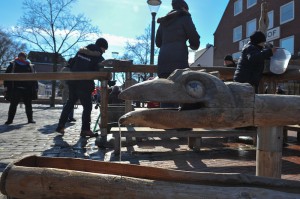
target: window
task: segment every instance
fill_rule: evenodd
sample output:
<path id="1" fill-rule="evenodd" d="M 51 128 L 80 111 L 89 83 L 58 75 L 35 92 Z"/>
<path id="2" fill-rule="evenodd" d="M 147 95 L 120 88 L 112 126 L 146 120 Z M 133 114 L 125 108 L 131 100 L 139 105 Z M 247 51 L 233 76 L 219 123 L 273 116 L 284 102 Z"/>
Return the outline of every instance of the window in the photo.
<path id="1" fill-rule="evenodd" d="M 234 53 L 232 54 L 233 60 L 238 60 L 240 58 L 241 54 L 241 52 L 236 52 L 238 53 Z"/>
<path id="2" fill-rule="evenodd" d="M 293 20 L 294 18 L 294 1 L 292 1 L 280 7 L 280 24 L 283 24 Z"/>
<path id="3" fill-rule="evenodd" d="M 248 9 L 257 4 L 257 0 L 247 0 L 247 7 Z"/>
<path id="4" fill-rule="evenodd" d="M 289 51 L 293 56 L 294 52 L 294 36 L 289 36 L 291 37 L 284 38 L 280 40 L 280 47 L 284 48 Z"/>
<path id="5" fill-rule="evenodd" d="M 246 32 L 246 37 L 250 37 L 250 36 L 256 29 L 256 19 L 254 19 L 252 20 L 248 22 L 247 21 Z"/>
<path id="6" fill-rule="evenodd" d="M 242 5 L 243 1 L 241 0 L 237 0 L 234 4 L 234 16 L 235 16 L 241 13 L 242 12 L 243 4 Z"/>
<path id="7" fill-rule="evenodd" d="M 269 13 L 268 11 L 269 24 L 268 29 L 270 29 L 274 27 L 274 11 L 270 11 Z"/>
<path id="8" fill-rule="evenodd" d="M 233 42 L 234 42 L 238 41 L 242 39 L 242 26 L 237 26 L 239 27 L 234 28 L 233 33 Z"/>

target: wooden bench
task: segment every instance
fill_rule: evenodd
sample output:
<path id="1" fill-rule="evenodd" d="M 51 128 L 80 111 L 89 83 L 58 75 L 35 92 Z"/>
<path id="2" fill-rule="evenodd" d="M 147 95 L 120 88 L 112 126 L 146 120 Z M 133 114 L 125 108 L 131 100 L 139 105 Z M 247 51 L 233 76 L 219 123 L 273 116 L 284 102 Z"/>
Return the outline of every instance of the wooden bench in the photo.
<path id="1" fill-rule="evenodd" d="M 283 127 L 284 138 L 284 142 L 287 142 L 288 130 L 292 131 L 296 131 L 297 133 L 297 141 L 300 142 L 300 126 L 298 125 L 288 125 Z"/>
<path id="2" fill-rule="evenodd" d="M 130 139 L 132 136 L 137 138 L 142 137 L 158 137 L 162 138 L 179 137 L 188 137 L 188 144 L 189 148 L 196 150 L 200 150 L 201 140 L 202 137 L 226 137 L 247 136 L 251 136 L 256 138 L 257 132 L 254 130 L 230 129 L 221 129 L 215 130 L 199 128 L 195 128 L 192 130 L 185 131 L 171 130 L 157 129 L 146 127 L 112 127 L 110 131 L 113 135 L 114 139 L 114 152 L 117 156 L 121 151 L 121 137 L 125 137 Z M 119 134 L 121 129 L 121 135 Z"/>

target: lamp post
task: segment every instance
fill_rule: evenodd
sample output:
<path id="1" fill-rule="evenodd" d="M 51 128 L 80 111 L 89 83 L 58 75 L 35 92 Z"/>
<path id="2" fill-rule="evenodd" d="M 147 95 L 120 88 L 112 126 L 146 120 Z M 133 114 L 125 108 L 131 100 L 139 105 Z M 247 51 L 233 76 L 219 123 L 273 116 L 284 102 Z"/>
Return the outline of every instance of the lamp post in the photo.
<path id="1" fill-rule="evenodd" d="M 112 55 L 113 59 L 117 59 L 119 54 L 118 52 L 112 52 Z M 113 79 L 115 82 L 115 72 L 113 72 Z"/>
<path id="2" fill-rule="evenodd" d="M 151 49 L 150 60 L 150 64 L 153 65 L 154 63 L 154 48 L 155 32 L 155 18 L 161 4 L 161 0 L 147 0 L 148 5 L 152 16 L 152 22 L 151 39 Z M 151 76 L 153 76 L 152 72 L 150 75 Z"/>

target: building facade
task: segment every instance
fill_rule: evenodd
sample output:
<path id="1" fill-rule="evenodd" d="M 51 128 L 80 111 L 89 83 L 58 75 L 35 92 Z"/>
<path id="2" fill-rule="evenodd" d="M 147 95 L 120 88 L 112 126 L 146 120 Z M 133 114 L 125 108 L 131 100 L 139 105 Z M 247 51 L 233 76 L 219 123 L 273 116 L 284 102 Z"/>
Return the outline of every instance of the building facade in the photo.
<path id="1" fill-rule="evenodd" d="M 40 72 L 53 72 L 53 65 L 54 53 L 30 51 L 28 55 L 28 58 L 34 66 L 35 69 L 37 73 Z M 57 71 L 60 71 L 63 66 L 66 65 L 66 61 L 59 53 L 59 58 L 57 67 L 58 67 Z"/>
<path id="2" fill-rule="evenodd" d="M 44 72 L 42 73 L 49 72 L 53 72 L 53 65 L 54 53 L 30 51 L 28 55 L 28 59 L 30 60 L 33 65 L 36 72 L 39 73 Z M 52 95 L 52 81 L 46 80 L 40 80 L 39 83 L 39 95 L 49 97 Z M 59 58 L 57 66 L 57 71 L 61 71 L 62 67 L 66 65 L 67 63 L 65 59 L 59 54 Z M 56 89 L 54 90 L 58 91 L 58 81 L 56 81 Z"/>
<path id="3" fill-rule="evenodd" d="M 207 67 L 212 67 L 213 65 L 213 60 L 214 46 L 210 44 L 208 44 L 205 46 L 207 47 L 196 52 L 195 53 L 194 63 L 191 64 L 190 67 L 200 67 L 198 66 Z"/>
<path id="4" fill-rule="evenodd" d="M 226 8 L 218 26 L 214 34 L 214 65 L 217 66 L 223 65 L 224 56 L 231 54 L 236 61 L 239 58 L 242 48 L 249 40 L 249 36 L 256 30 L 259 28 L 259 21 L 261 14 L 261 6 L 262 0 L 230 0 Z M 278 47 L 282 47 L 289 51 L 292 55 L 292 59 L 296 59 L 300 58 L 300 0 L 265 0 L 268 5 L 268 9 L 269 25 L 267 33 L 267 41 Z"/>

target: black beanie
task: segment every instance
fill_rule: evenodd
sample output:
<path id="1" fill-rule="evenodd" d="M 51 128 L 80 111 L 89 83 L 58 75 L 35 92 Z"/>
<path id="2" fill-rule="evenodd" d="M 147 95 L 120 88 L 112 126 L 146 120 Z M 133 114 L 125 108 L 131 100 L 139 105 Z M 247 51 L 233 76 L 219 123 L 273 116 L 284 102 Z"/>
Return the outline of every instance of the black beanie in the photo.
<path id="1" fill-rule="evenodd" d="M 232 61 L 233 63 L 233 57 L 230 55 L 226 55 L 224 58 L 224 60 L 228 61 Z"/>
<path id="2" fill-rule="evenodd" d="M 105 48 L 107 51 L 108 47 L 108 43 L 104 38 L 101 38 L 97 39 L 97 40 L 95 44 L 97 45 L 97 46 Z"/>
<path id="3" fill-rule="evenodd" d="M 261 42 L 266 42 L 266 37 L 264 33 L 260 31 L 255 31 L 250 37 L 250 39 L 251 43 L 256 44 L 263 43 Z"/>
<path id="4" fill-rule="evenodd" d="M 172 6 L 174 10 L 178 10 L 182 8 L 183 7 L 188 10 L 189 10 L 188 4 L 183 0 L 172 0 Z"/>

